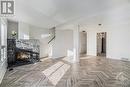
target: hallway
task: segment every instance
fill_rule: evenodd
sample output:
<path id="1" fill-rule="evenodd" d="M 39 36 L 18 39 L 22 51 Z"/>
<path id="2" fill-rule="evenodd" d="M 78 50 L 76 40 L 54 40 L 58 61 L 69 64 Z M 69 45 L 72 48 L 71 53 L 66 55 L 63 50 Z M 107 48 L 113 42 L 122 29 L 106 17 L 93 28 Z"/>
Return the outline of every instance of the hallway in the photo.
<path id="1" fill-rule="evenodd" d="M 16 67 L 13 71 L 7 71 L 2 83 L 0 86 L 1 87 L 130 87 L 130 62 L 121 61 L 110 59 L 108 59 L 101 57 L 87 56 L 87 57 L 80 58 L 80 63 L 77 63 L 73 64 L 66 61 L 62 59 L 53 60 L 51 59 L 47 59 L 41 62 L 36 63 L 38 64 L 33 64 Z M 59 75 L 59 71 L 60 72 L 60 76 L 56 76 Z"/>

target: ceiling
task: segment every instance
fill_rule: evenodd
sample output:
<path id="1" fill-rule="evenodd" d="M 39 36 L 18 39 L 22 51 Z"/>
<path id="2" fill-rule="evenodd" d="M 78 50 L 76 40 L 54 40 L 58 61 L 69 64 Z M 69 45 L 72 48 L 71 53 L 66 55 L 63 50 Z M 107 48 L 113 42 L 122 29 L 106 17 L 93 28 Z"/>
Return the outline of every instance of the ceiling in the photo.
<path id="1" fill-rule="evenodd" d="M 69 24 L 67 23 L 72 23 L 77 21 L 77 23 L 82 20 L 82 19 L 91 17 L 92 16 L 97 15 L 99 14 L 110 10 L 126 4 L 129 3 L 129 0 L 15 0 L 15 15 L 14 17 L 10 17 L 10 19 L 17 20 L 17 21 L 21 21 L 34 25 L 48 29 L 54 26 L 61 26 Z"/>

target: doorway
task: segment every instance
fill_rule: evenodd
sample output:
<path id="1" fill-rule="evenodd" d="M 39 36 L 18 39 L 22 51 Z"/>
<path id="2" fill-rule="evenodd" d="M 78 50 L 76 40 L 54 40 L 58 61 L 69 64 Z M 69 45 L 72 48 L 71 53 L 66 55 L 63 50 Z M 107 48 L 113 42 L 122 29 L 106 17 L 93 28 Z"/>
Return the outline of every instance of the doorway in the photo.
<path id="1" fill-rule="evenodd" d="M 101 33 L 97 33 L 97 56 L 106 56 L 106 37 L 107 33 L 105 32 L 99 32 Z"/>
<path id="2" fill-rule="evenodd" d="M 80 43 L 79 41 L 80 45 L 80 56 L 86 56 L 87 54 L 87 33 L 85 31 L 81 31 L 83 32 L 80 32 L 80 41 L 79 39 Z"/>

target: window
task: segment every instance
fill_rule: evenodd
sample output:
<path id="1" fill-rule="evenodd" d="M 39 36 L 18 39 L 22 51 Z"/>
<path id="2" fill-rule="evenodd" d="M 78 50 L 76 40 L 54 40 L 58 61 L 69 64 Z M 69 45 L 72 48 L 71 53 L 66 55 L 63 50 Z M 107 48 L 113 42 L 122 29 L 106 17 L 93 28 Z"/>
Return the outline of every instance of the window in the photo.
<path id="1" fill-rule="evenodd" d="M 3 21 L 1 22 L 0 31 L 0 47 L 1 45 L 0 54 L 0 61 L 2 61 L 3 62 L 6 57 L 6 25 L 7 24 L 3 23 Z"/>
<path id="2" fill-rule="evenodd" d="M 5 37 L 4 39 L 5 34 L 4 30 L 5 32 L 4 28 L 4 24 L 1 24 L 1 44 L 2 46 L 6 44 L 4 43 L 5 41 Z"/>

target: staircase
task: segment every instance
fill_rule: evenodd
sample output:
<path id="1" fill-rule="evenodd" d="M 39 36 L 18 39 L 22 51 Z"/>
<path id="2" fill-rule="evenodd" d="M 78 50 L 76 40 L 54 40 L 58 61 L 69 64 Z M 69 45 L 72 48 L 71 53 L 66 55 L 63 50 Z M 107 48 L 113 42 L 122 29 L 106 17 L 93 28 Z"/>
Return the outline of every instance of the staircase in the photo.
<path id="1" fill-rule="evenodd" d="M 50 44 L 55 38 L 55 36 L 54 36 L 49 40 L 48 44 Z"/>
<path id="2" fill-rule="evenodd" d="M 48 51 L 48 57 L 51 58 L 52 58 L 53 50 L 53 49 L 55 42 L 54 43 L 56 36 L 55 30 L 56 32 L 55 27 L 54 27 L 50 29 L 50 37 L 48 43 L 49 50 Z"/>
<path id="3" fill-rule="evenodd" d="M 50 33 L 51 37 L 50 35 L 50 40 L 48 42 L 49 45 L 56 37 L 55 34 L 55 27 L 54 27 L 50 29 Z"/>

